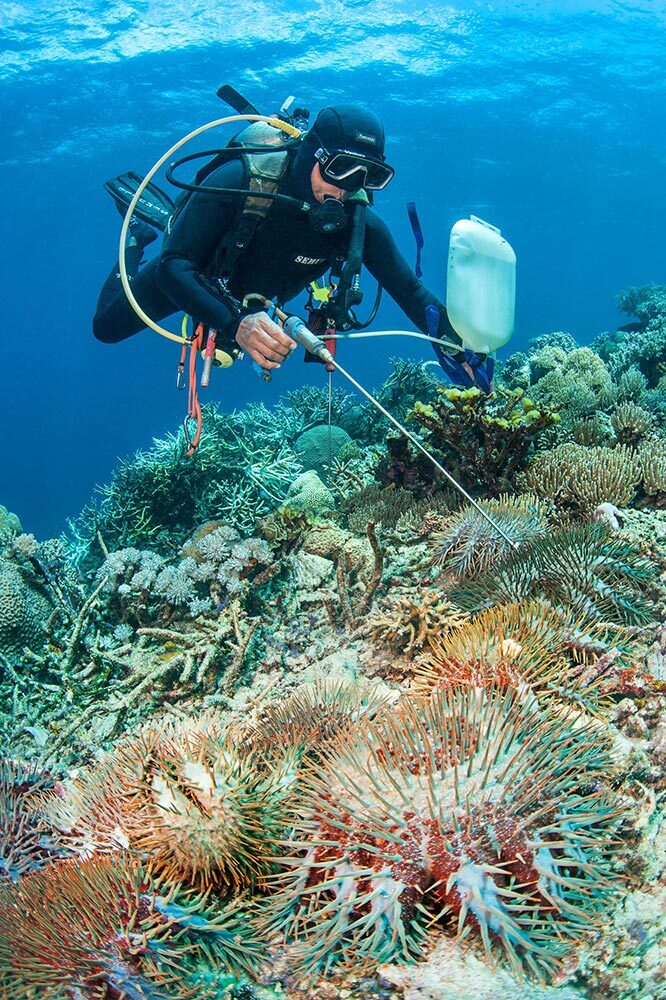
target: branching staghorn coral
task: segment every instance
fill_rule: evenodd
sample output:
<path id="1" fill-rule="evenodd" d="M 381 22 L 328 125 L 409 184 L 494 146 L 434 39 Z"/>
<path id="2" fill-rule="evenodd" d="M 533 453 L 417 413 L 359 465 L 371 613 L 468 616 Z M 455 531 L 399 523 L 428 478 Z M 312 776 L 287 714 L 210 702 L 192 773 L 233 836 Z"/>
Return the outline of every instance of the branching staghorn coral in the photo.
<path id="1" fill-rule="evenodd" d="M 459 688 L 449 692 L 438 690 L 428 699 L 405 702 L 399 712 L 386 713 L 341 743 L 338 754 L 319 763 L 302 778 L 294 811 L 294 831 L 286 847 L 278 891 L 270 906 L 269 925 L 294 940 L 306 975 L 413 959 L 420 956 L 430 923 L 438 919 L 450 933 L 479 938 L 490 962 L 506 961 L 518 976 L 549 980 L 582 936 L 590 933 L 601 918 L 616 887 L 610 867 L 613 850 L 609 839 L 617 822 L 617 805 L 608 789 L 613 767 L 608 741 L 600 730 L 581 730 L 566 716 L 538 717 L 512 693 Z"/>
<path id="2" fill-rule="evenodd" d="M 303 433 L 313 427 L 327 422 L 329 414 L 329 392 L 324 386 L 306 385 L 286 393 L 270 412 L 271 426 L 278 427 L 286 440 L 292 443 Z M 355 405 L 355 398 L 338 386 L 333 386 L 330 403 L 332 423 L 338 425 L 343 421 Z"/>
<path id="3" fill-rule="evenodd" d="M 224 414 L 211 404 L 204 407 L 205 431 L 195 457 L 187 457 L 187 444 L 182 433 L 154 441 L 152 448 L 120 462 L 109 484 L 99 490 L 101 500 L 88 506 L 70 525 L 79 559 L 86 568 L 94 561 L 99 564 L 99 536 L 108 549 L 152 546 L 167 549 L 203 521 L 225 516 L 233 526 L 239 527 L 238 518 L 231 520 L 234 514 L 251 512 L 253 521 L 283 501 L 293 479 L 302 469 L 284 437 L 274 414 L 261 404 L 255 404 L 240 412 Z M 231 499 L 234 490 L 243 500 L 241 512 Z"/>
<path id="4" fill-rule="evenodd" d="M 99 1000 L 115 997 L 161 1000 L 194 1000 L 201 995 L 197 987 L 189 985 L 182 969 L 188 959 L 200 958 L 221 969 L 252 972 L 258 967 L 261 951 L 248 917 L 251 909 L 240 902 L 212 905 L 205 898 L 154 876 L 127 854 L 109 858 L 95 858 L 88 861 L 66 861 L 31 875 L 14 888 L 0 888 L 0 906 L 4 916 L 0 947 L 0 985 L 6 998 L 39 997 L 48 1000 L 68 996 Z"/>
<path id="5" fill-rule="evenodd" d="M 83 664 L 71 673 L 57 708 L 48 720 L 56 735 L 49 740 L 49 752 L 54 760 L 57 753 L 70 755 L 75 751 L 74 740 L 91 738 L 89 731 L 91 724 L 103 724 L 104 742 L 119 732 L 128 718 L 136 718 L 194 692 L 226 698 L 234 693 L 240 675 L 252 651 L 252 640 L 260 619 L 249 619 L 237 601 L 232 601 L 217 617 L 200 620 L 184 629 L 147 626 L 138 628 L 132 642 L 114 649 L 107 649 L 94 642 Z M 72 713 L 72 702 L 76 703 L 77 711 Z"/>
<path id="6" fill-rule="evenodd" d="M 603 525 L 596 523 L 552 530 L 548 536 L 530 542 L 476 578 L 455 587 L 449 595 L 450 602 L 467 612 L 475 612 L 500 604 L 506 604 L 530 597 L 540 597 L 592 619 L 619 624 L 643 624 L 653 619 L 655 609 L 649 597 L 649 591 L 656 578 L 657 567 L 630 544 L 618 537 L 610 535 Z"/>
<path id="7" fill-rule="evenodd" d="M 443 529 L 433 532 L 428 539 L 432 562 L 445 570 L 462 578 L 473 576 L 485 570 L 512 551 L 510 545 L 499 533 L 474 507 L 468 505 L 452 516 L 445 519 Z M 494 500 L 482 501 L 480 505 L 506 533 L 515 545 L 520 545 L 546 534 L 549 512 L 548 505 L 534 495 L 503 495 Z"/>

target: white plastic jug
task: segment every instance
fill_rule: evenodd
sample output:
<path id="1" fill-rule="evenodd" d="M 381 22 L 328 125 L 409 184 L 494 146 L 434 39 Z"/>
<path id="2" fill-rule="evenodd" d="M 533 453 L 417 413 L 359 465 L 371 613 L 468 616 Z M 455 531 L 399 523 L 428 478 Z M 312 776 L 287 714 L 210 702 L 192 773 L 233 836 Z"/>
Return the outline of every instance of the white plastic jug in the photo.
<path id="1" fill-rule="evenodd" d="M 516 255 L 509 243 L 501 235 L 500 230 L 475 216 L 455 223 L 451 231 L 448 258 L 446 307 L 451 324 L 462 339 L 465 346 L 476 352 L 487 354 L 495 351 L 507 343 L 513 334 L 515 313 Z"/>

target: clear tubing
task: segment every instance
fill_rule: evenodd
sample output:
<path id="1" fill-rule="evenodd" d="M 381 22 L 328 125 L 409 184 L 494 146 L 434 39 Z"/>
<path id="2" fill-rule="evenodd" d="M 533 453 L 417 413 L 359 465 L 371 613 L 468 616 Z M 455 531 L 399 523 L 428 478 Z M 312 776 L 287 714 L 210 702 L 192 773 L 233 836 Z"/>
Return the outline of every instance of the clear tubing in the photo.
<path id="1" fill-rule="evenodd" d="M 126 266 L 125 247 L 130 220 L 141 195 L 156 173 L 169 158 L 190 140 L 211 129 L 228 123 L 244 121 L 265 122 L 297 137 L 300 135 L 300 131 L 287 123 L 272 116 L 252 115 L 233 115 L 212 121 L 192 131 L 172 146 L 152 167 L 138 188 L 127 209 L 121 230 L 119 244 L 119 268 L 122 285 L 129 303 L 145 325 L 160 335 L 181 345 L 185 338 L 167 330 L 152 320 L 144 311 L 137 301 L 132 291 Z"/>
<path id="2" fill-rule="evenodd" d="M 402 336 L 425 340 L 453 350 L 457 353 L 464 349 L 464 345 L 453 343 L 439 338 L 435 338 L 425 334 L 412 331 L 400 330 L 388 330 L 384 331 L 355 332 L 326 335 L 326 340 L 332 339 L 341 340 L 371 337 L 398 336 Z"/>

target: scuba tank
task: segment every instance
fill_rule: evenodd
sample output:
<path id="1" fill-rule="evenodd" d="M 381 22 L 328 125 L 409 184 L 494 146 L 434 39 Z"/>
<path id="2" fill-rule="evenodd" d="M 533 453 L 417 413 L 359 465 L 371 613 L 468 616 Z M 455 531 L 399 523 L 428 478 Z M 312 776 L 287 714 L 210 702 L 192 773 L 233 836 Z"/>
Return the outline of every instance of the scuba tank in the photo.
<path id="1" fill-rule="evenodd" d="M 501 235 L 500 230 L 475 216 L 455 223 L 451 231 L 448 258 L 446 307 L 450 322 L 463 341 L 465 347 L 481 354 L 490 354 L 506 344 L 513 335 L 515 316 L 516 255 L 509 243 Z"/>

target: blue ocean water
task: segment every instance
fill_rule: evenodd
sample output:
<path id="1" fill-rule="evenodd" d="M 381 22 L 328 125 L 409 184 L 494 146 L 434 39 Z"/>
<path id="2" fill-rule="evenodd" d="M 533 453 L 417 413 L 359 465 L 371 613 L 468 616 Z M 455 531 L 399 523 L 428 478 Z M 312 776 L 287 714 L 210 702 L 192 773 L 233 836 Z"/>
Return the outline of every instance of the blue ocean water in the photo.
<path id="1" fill-rule="evenodd" d="M 38 538 L 57 533 L 88 499 L 96 483 L 108 481 L 117 460 L 178 425 L 186 402 L 175 390 L 177 348 L 147 332 L 116 346 L 98 344 L 90 332 L 96 297 L 116 254 L 120 220 L 101 184 L 129 167 L 144 172 L 180 135 L 224 113 L 214 91 L 229 81 L 263 110 L 272 111 L 292 92 L 315 112 L 330 102 L 364 101 L 384 118 L 396 179 L 376 203 L 407 256 L 415 252 L 404 205 L 416 198 L 426 234 L 425 282 L 443 297 L 445 253 L 451 224 L 473 212 L 500 226 L 517 251 L 519 264 L 517 331 L 512 350 L 539 333 L 565 328 L 581 342 L 624 321 L 615 308 L 616 293 L 630 285 L 666 281 L 665 5 L 657 2 L 453 3 L 416 4 L 413 0 L 317 0 L 306 7 L 294 0 L 235 4 L 210 0 L 134 0 L 117 3 L 31 0 L 4 4 L 1 11 L 0 85 L 3 116 L 0 173 L 4 227 L 2 246 L 4 345 L 0 498 Z M 209 395 L 228 409 L 262 397 L 269 404 L 287 389 L 322 378 L 322 370 L 292 358 L 268 387 L 244 364 L 216 377 Z M 345 345 L 345 365 L 379 385 L 393 355 L 429 356 L 417 341 L 366 341 Z M 377 327 L 405 326 L 398 308 L 385 299 Z"/>

